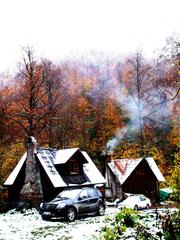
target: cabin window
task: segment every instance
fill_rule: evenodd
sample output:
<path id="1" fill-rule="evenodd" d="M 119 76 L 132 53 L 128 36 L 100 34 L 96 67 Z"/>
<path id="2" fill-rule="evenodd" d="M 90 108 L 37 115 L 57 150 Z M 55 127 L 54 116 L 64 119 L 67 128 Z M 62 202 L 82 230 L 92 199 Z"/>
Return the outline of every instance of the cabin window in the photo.
<path id="1" fill-rule="evenodd" d="M 145 175 L 145 169 L 143 167 L 139 167 L 136 171 L 136 175 Z"/>
<path id="2" fill-rule="evenodd" d="M 77 160 L 73 159 L 71 159 L 70 162 L 70 174 L 79 174 L 79 165 Z"/>

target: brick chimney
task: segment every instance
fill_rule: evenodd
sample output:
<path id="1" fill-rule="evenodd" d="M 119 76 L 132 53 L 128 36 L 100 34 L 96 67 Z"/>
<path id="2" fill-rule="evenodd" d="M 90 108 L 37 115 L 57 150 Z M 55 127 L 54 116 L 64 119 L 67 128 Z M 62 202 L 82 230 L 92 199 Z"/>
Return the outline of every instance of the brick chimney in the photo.
<path id="1" fill-rule="evenodd" d="M 40 176 L 39 166 L 37 161 L 36 156 L 37 150 L 36 152 L 37 143 L 36 139 L 32 136 L 29 136 L 27 139 L 26 143 L 27 153 L 26 163 L 25 170 L 25 180 L 22 188 L 20 192 L 20 200 L 22 200 L 30 204 L 30 207 L 37 207 L 41 201 L 42 199 L 42 188 Z"/>

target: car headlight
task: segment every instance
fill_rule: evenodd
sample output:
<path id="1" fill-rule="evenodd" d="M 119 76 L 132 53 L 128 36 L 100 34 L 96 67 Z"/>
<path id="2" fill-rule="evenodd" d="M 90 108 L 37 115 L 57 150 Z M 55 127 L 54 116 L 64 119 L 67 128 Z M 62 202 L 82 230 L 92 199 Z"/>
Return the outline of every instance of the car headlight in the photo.
<path id="1" fill-rule="evenodd" d="M 59 208 L 63 208 L 67 205 L 64 203 L 59 203 L 57 207 Z"/>
<path id="2" fill-rule="evenodd" d="M 41 203 L 40 206 L 40 208 L 43 208 L 43 205 L 45 204 Z"/>

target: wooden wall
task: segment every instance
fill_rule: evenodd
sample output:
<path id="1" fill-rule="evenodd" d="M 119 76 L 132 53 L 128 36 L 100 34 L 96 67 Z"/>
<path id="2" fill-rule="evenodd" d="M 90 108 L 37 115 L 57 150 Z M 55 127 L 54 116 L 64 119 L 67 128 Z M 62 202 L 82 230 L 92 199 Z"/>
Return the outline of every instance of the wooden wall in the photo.
<path id="1" fill-rule="evenodd" d="M 153 201 L 157 201 L 158 200 L 157 187 L 157 182 L 156 178 L 154 174 L 150 168 L 146 160 L 142 160 L 142 161 L 133 172 L 130 176 L 125 182 L 122 186 L 123 190 L 123 192 L 139 194 L 143 194 L 148 197 Z"/>

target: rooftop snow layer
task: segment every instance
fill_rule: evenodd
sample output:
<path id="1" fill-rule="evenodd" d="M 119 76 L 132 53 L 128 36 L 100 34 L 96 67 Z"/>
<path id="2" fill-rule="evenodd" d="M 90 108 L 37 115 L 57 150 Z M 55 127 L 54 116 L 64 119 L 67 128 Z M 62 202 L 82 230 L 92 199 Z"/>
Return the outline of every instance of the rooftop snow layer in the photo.
<path id="1" fill-rule="evenodd" d="M 137 159 L 116 159 L 111 161 L 108 165 L 112 171 L 116 176 L 121 184 L 123 184 L 126 180 L 140 163 L 143 159 L 145 159 L 155 176 L 158 181 L 165 181 L 165 180 L 156 163 L 153 158 L 141 158 Z"/>

